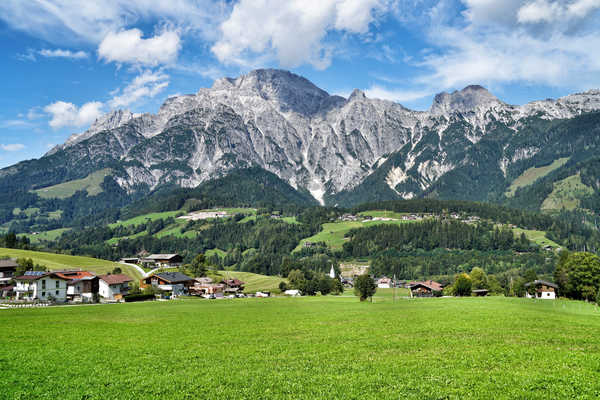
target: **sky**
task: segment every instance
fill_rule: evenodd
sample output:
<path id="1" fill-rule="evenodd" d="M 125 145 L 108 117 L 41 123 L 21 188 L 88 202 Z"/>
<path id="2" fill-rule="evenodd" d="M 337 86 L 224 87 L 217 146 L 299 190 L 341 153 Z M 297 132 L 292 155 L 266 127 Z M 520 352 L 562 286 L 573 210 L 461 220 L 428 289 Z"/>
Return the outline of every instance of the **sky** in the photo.
<path id="1" fill-rule="evenodd" d="M 300 74 L 330 93 L 347 96 L 356 88 L 364 90 L 369 97 L 391 100 L 413 109 L 427 110 L 436 92 L 459 90 L 470 84 L 481 84 L 507 103 L 520 104 L 600 87 L 600 0 L 226 0 L 106 0 L 99 2 L 72 0 L 1 0 L 0 11 L 0 168 L 28 159 L 40 157 L 56 144 L 63 143 L 71 134 L 85 131 L 99 116 L 116 109 L 127 109 L 133 112 L 156 112 L 166 97 L 195 92 L 223 76 L 235 77 L 257 68 L 282 68 Z"/>

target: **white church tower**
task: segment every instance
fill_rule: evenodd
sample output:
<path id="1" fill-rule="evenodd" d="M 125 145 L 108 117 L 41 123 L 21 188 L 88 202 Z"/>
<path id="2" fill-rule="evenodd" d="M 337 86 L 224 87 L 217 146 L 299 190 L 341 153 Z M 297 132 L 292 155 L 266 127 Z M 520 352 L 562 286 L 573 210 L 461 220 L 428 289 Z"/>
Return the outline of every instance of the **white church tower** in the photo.
<path id="1" fill-rule="evenodd" d="M 329 273 L 330 278 L 335 279 L 335 271 L 332 263 L 331 269 Z"/>

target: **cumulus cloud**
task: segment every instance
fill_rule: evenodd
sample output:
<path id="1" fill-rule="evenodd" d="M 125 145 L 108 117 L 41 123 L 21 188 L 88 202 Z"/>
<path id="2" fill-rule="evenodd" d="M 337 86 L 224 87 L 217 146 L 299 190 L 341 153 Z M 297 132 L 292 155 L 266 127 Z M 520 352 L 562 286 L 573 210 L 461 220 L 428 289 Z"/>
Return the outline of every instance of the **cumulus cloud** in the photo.
<path id="1" fill-rule="evenodd" d="M 252 59 L 276 58 L 282 66 L 291 67 L 309 63 L 318 68 L 324 68 L 329 65 L 333 49 L 324 42 L 326 35 L 333 31 L 358 34 L 366 33 L 377 12 L 381 12 L 389 6 L 388 2 L 381 0 L 318 0 L 314 1 L 296 0 L 281 1 L 277 0 L 242 0 L 234 6 L 230 15 L 220 26 L 221 36 L 211 49 L 220 62 L 247 65 L 252 64 Z"/>
<path id="2" fill-rule="evenodd" d="M 109 102 L 109 106 L 112 108 L 126 107 L 138 101 L 143 98 L 151 98 L 162 92 L 169 84 L 169 77 L 167 74 L 160 72 L 145 71 L 136 77 L 124 88 L 118 91 L 115 95 Z"/>
<path id="3" fill-rule="evenodd" d="M 16 143 L 14 144 L 0 144 L 0 148 L 5 151 L 13 152 L 21 150 L 25 148 L 25 146 L 24 144 Z"/>
<path id="4" fill-rule="evenodd" d="M 120 31 L 107 34 L 100 44 L 98 50 L 99 57 L 109 62 L 126 63 L 131 63 L 156 66 L 155 65 L 171 63 L 175 61 L 180 47 L 180 42 L 179 33 L 172 31 L 167 31 L 147 39 L 142 38 L 142 31 L 135 28 L 133 29 Z"/>
<path id="5" fill-rule="evenodd" d="M 373 85 L 365 90 L 366 95 L 371 98 L 375 98 L 397 102 L 409 102 L 420 99 L 432 94 L 433 92 L 427 89 L 421 90 L 392 89 L 391 89 L 378 85 Z"/>
<path id="6" fill-rule="evenodd" d="M 80 127 L 91 124 L 94 121 L 102 114 L 103 103 L 97 101 L 85 103 L 80 108 L 72 103 L 61 101 L 57 101 L 44 107 L 44 111 L 52 117 L 48 124 L 55 129 L 63 127 Z"/>
<path id="7" fill-rule="evenodd" d="M 559 1 L 541 0 L 534 0 L 527 3 L 518 9 L 517 16 L 518 22 L 523 23 L 535 23 L 561 21 L 574 18 L 578 19 L 586 17 L 591 12 L 600 8 L 600 0 L 578 0 L 568 3 Z"/>
<path id="8" fill-rule="evenodd" d="M 61 58 L 80 59 L 84 59 L 89 57 L 88 53 L 83 51 L 77 51 L 75 52 L 70 50 L 56 49 L 43 49 L 39 51 L 38 50 L 38 54 L 44 57 L 53 58 Z"/>

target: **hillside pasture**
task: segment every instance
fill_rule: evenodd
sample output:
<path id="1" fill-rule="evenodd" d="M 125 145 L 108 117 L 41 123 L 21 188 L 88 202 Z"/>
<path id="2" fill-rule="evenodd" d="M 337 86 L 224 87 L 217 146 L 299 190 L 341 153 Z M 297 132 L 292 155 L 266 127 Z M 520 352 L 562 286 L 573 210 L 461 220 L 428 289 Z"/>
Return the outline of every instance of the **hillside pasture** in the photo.
<path id="1" fill-rule="evenodd" d="M 531 241 L 543 247 L 548 246 L 555 248 L 561 247 L 560 245 L 550 239 L 546 238 L 546 232 L 542 231 L 534 230 L 529 230 L 518 228 L 513 228 L 513 231 L 516 237 L 520 236 L 523 233 L 525 233 L 525 236 Z"/>
<path id="2" fill-rule="evenodd" d="M 590 194 L 593 194 L 594 190 L 582 183 L 580 175 L 576 174 L 554 183 L 553 190 L 543 202 L 541 206 L 541 210 L 546 211 L 555 211 L 563 209 L 572 210 L 580 206 L 580 198 Z"/>
<path id="3" fill-rule="evenodd" d="M 600 313 L 595 306 L 581 302 L 533 300 L 496 297 L 415 299 L 361 303 L 354 297 L 321 296 L 313 298 L 294 298 L 207 300 L 198 299 L 106 305 L 0 310 L 0 323 L 4 328 L 0 349 L 6 356 L 2 358 L 3 397 L 13 399 L 150 399 L 222 398 L 315 399 L 499 399 L 598 398 L 600 362 Z"/>
<path id="4" fill-rule="evenodd" d="M 98 274 L 105 274 L 111 272 L 115 267 L 119 267 L 126 274 L 137 279 L 141 278 L 141 274 L 133 267 L 110 261 L 88 257 L 59 254 L 26 250 L 0 248 L 0 256 L 7 256 L 11 258 L 31 258 L 35 264 L 45 265 L 50 270 L 78 269 L 80 268 Z"/>
<path id="5" fill-rule="evenodd" d="M 106 176 L 110 176 L 113 172 L 109 169 L 103 169 L 93 173 L 82 179 L 78 179 L 35 190 L 33 191 L 39 196 L 45 199 L 55 198 L 64 199 L 73 196 L 78 191 L 85 190 L 89 196 L 94 196 L 102 192 L 103 190 L 101 186 Z"/>
<path id="6" fill-rule="evenodd" d="M 540 167 L 532 167 L 526 170 L 518 177 L 512 182 L 506 194 L 507 197 L 512 197 L 515 193 L 518 188 L 527 186 L 532 184 L 538 179 L 543 177 L 547 175 L 553 171 L 563 166 L 570 159 L 567 157 L 565 158 L 560 158 L 556 160 L 550 164 L 546 166 Z"/>

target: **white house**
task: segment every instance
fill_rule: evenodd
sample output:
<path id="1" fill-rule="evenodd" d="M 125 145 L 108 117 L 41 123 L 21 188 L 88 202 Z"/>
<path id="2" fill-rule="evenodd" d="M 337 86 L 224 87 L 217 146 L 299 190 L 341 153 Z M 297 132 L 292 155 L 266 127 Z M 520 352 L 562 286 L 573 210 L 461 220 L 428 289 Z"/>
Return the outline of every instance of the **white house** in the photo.
<path id="1" fill-rule="evenodd" d="M 23 275 L 15 278 L 16 284 L 15 291 L 17 300 L 39 300 L 44 301 L 53 300 L 57 302 L 65 302 L 67 298 L 67 283 L 68 279 L 66 279 L 53 272 L 37 271 L 28 271 Z"/>
<path id="2" fill-rule="evenodd" d="M 392 281 L 390 278 L 384 277 L 377 281 L 377 287 L 380 288 L 391 288 L 392 286 Z"/>
<path id="3" fill-rule="evenodd" d="M 301 296 L 300 291 L 296 289 L 289 289 L 284 292 L 284 294 L 288 296 L 295 297 Z"/>
<path id="4" fill-rule="evenodd" d="M 556 284 L 549 282 L 541 280 L 535 280 L 535 281 L 527 283 L 524 285 L 528 290 L 526 292 L 526 298 L 549 299 L 556 299 L 556 290 L 559 288 Z M 533 290 L 529 290 L 530 287 L 533 287 Z"/>
<path id="5" fill-rule="evenodd" d="M 129 293 L 129 284 L 133 279 L 127 275 L 123 274 L 112 274 L 110 275 L 102 275 L 98 276 L 99 280 L 99 295 L 103 298 L 107 300 L 120 300 Z"/>

